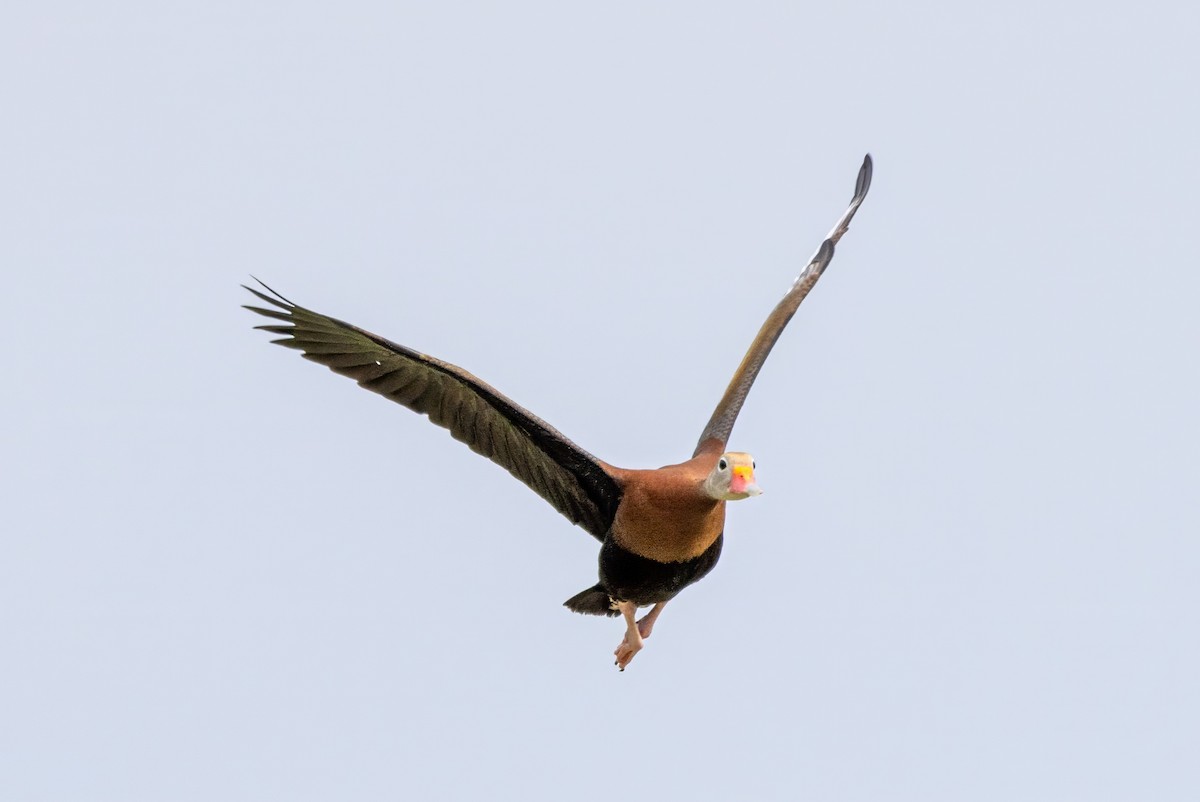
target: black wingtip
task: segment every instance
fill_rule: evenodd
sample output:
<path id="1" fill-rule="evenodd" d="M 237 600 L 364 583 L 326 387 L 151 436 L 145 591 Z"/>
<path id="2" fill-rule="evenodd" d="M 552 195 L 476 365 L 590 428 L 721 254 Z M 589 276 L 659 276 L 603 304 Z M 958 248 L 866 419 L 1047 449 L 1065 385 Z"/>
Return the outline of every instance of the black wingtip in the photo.
<path id="1" fill-rule="evenodd" d="M 263 301 L 273 306 L 290 312 L 299 306 L 288 299 L 260 280 L 255 277 L 251 276 L 261 287 L 267 291 L 270 295 L 244 284 L 240 286 Z M 258 307 L 242 305 L 246 308 L 261 314 L 267 314 L 265 310 Z M 278 316 L 278 313 L 270 316 Z"/>
<path id="2" fill-rule="evenodd" d="M 864 199 L 870 187 L 873 173 L 873 160 L 869 152 L 865 156 L 857 178 L 855 192 L 852 200 L 860 202 Z"/>
<path id="3" fill-rule="evenodd" d="M 297 305 L 261 280 L 251 274 L 251 278 L 272 295 L 275 296 L 275 299 L 268 298 L 261 292 L 244 284 L 240 286 L 258 297 L 271 303 L 277 306 L 283 306 L 279 302 L 281 301 L 289 307 L 295 307 Z"/>

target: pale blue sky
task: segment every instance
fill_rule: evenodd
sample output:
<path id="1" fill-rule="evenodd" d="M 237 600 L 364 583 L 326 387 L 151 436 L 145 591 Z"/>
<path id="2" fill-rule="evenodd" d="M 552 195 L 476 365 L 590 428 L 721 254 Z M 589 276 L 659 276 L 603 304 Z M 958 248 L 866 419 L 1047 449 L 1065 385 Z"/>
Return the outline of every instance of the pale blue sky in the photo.
<path id="1" fill-rule="evenodd" d="M 1008 3 L 985 11 L 951 3 L 11 3 L 0 14 L 0 247 L 11 342 L 0 412 L 0 799 L 15 800 L 499 799 L 1180 800 L 1199 797 L 1200 558 L 1197 204 L 1200 12 L 1188 4 Z M 754 453 L 766 495 L 731 508 L 724 559 L 711 576 L 673 602 L 629 672 L 611 666 L 620 624 L 567 614 L 560 602 L 595 580 L 595 542 L 510 477 L 416 416 L 266 342 L 238 287 L 252 272 L 295 300 L 473 370 L 606 461 L 637 468 L 685 458 L 755 330 L 844 207 L 865 151 L 876 157 L 875 185 L 830 269 L 778 344 L 744 410 L 730 446 Z"/>

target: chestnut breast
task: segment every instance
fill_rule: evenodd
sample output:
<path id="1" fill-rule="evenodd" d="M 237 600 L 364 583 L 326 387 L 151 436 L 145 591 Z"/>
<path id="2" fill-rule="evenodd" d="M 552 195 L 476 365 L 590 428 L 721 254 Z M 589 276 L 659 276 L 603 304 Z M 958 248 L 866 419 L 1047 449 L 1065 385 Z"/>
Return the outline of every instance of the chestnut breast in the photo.
<path id="1" fill-rule="evenodd" d="M 614 519 L 610 535 L 619 545 L 640 556 L 661 562 L 677 562 L 692 559 L 704 553 L 722 533 L 725 513 L 725 502 L 712 499 L 703 491 L 703 483 L 715 460 L 701 457 L 679 465 L 669 466 L 655 470 L 624 470 L 619 478 L 623 486 L 623 495 Z"/>

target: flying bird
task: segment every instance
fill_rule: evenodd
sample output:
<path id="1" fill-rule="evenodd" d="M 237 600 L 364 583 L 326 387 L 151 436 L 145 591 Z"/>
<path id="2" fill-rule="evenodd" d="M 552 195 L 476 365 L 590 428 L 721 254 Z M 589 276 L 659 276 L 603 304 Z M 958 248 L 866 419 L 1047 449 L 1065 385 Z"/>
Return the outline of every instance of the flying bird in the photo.
<path id="1" fill-rule="evenodd" d="M 598 582 L 563 603 L 576 613 L 624 617 L 625 634 L 613 654 L 621 672 L 643 647 L 666 604 L 684 589 L 710 573 L 722 551 L 726 502 L 759 496 L 754 460 L 748 453 L 726 450 L 726 444 L 745 398 L 776 340 L 832 259 L 835 248 L 868 193 L 873 169 L 870 154 L 863 159 L 850 205 L 756 335 L 704 430 L 690 460 L 650 470 L 618 468 L 591 455 L 545 422 L 469 372 L 339 320 L 296 305 L 262 283 L 265 292 L 244 287 L 271 307 L 245 306 L 253 312 L 284 322 L 255 327 L 284 337 L 271 342 L 302 351 L 302 355 L 429 419 L 516 477 L 567 518 L 600 541 Z M 649 607 L 647 615 L 636 621 L 638 608 Z"/>

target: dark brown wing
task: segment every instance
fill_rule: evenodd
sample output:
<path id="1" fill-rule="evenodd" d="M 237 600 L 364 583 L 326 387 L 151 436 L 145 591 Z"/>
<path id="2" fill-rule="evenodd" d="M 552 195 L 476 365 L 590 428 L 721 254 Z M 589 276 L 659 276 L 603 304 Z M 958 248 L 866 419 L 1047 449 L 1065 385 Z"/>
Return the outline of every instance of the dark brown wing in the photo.
<path id="1" fill-rule="evenodd" d="M 764 322 L 729 384 L 725 393 L 700 437 L 695 453 L 708 452 L 721 453 L 728 439 L 746 396 L 773 346 L 801 303 L 818 280 L 833 257 L 834 247 L 847 230 L 850 222 L 865 198 L 870 186 L 873 169 L 872 158 L 867 154 L 858 174 L 855 191 L 849 206 L 790 289 Z"/>
<path id="2" fill-rule="evenodd" d="M 304 356 L 358 382 L 362 386 L 429 418 L 432 422 L 449 430 L 452 436 L 510 472 L 575 524 L 602 540 L 611 525 L 622 490 L 597 459 L 567 439 L 561 433 L 468 372 L 348 324 L 293 304 L 263 284 L 271 296 L 246 286 L 246 290 L 276 308 L 245 307 L 269 318 L 286 321 L 286 325 L 263 325 L 256 328 L 287 336 L 272 342 L 302 351 Z"/>

